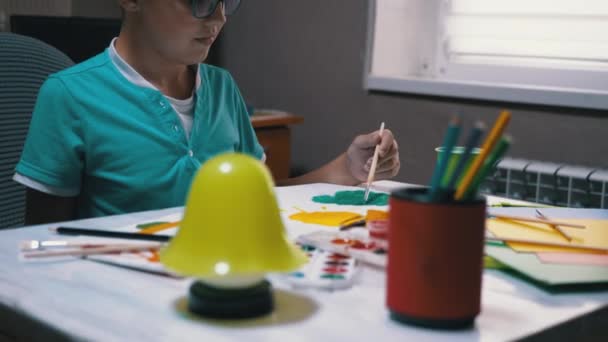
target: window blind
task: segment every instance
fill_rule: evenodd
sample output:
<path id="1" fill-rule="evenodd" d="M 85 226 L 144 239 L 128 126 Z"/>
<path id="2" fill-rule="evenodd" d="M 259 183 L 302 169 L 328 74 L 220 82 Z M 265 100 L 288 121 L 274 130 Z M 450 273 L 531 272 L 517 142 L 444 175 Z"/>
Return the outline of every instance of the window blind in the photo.
<path id="1" fill-rule="evenodd" d="M 608 4 L 607 0 L 508 0 L 450 0 L 445 11 L 444 28 L 444 52 L 449 62 L 469 62 L 519 66 L 554 67 L 608 70 Z"/>
<path id="2" fill-rule="evenodd" d="M 368 72 L 365 79 L 366 89 L 410 93 L 595 109 L 608 110 L 608 8 L 608 0 L 376 0 L 370 2 Z"/>

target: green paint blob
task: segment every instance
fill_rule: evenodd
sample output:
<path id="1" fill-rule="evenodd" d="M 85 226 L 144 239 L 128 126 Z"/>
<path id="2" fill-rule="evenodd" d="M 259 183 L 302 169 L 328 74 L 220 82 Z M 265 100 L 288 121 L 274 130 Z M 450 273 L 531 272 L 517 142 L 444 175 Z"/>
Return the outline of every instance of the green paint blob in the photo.
<path id="1" fill-rule="evenodd" d="M 388 204 L 388 199 L 389 195 L 384 193 L 370 192 L 366 203 L 363 199 L 365 194 L 365 190 L 358 190 L 354 191 L 340 191 L 336 192 L 334 196 L 328 195 L 313 196 L 312 202 L 329 204 L 348 205 L 373 205 L 382 206 Z"/>

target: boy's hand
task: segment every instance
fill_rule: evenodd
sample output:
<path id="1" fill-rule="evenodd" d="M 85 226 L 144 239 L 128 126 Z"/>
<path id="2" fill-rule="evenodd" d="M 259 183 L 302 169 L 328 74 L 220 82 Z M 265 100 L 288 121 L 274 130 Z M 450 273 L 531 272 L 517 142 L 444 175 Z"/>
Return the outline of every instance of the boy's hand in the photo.
<path id="1" fill-rule="evenodd" d="M 397 174 L 400 168 L 400 164 L 398 146 L 390 130 L 385 129 L 381 137 L 378 130 L 369 134 L 357 136 L 350 145 L 346 153 L 347 166 L 352 176 L 361 182 L 367 181 L 368 174 L 370 169 L 376 144 L 380 144 L 378 161 L 374 179 L 377 180 L 392 178 Z"/>

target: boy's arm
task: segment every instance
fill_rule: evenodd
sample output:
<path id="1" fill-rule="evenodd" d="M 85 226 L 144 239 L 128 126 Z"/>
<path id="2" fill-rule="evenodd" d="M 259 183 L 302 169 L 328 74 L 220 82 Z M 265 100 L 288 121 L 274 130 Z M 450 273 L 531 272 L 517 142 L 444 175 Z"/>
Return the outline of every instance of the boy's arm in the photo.
<path id="1" fill-rule="evenodd" d="M 316 183 L 326 183 L 346 185 L 355 185 L 361 183 L 358 179 L 355 178 L 349 171 L 347 163 L 346 153 L 342 153 L 339 157 L 319 168 L 315 170 L 300 176 L 277 181 L 277 185 L 282 186 Z"/>
<path id="2" fill-rule="evenodd" d="M 366 181 L 371 164 L 371 161 L 376 145 L 380 145 L 378 164 L 375 175 L 376 180 L 392 178 L 398 173 L 400 166 L 398 146 L 390 130 L 384 130 L 381 137 L 378 131 L 369 134 L 357 136 L 346 151 L 332 161 L 318 169 L 298 177 L 277 181 L 277 185 L 281 186 L 314 183 L 328 183 L 346 185 L 356 185 Z"/>
<path id="3" fill-rule="evenodd" d="M 79 114 L 86 112 L 75 99 L 62 80 L 54 76 L 50 76 L 40 88 L 21 157 L 15 168 L 15 174 L 13 179 L 27 187 L 26 196 L 26 225 L 70 220 L 76 218 L 76 197 L 80 191 L 84 165 L 85 145 L 83 139 L 83 121 Z"/>
<path id="4" fill-rule="evenodd" d="M 76 217 L 77 201 L 77 197 L 61 197 L 48 194 L 27 187 L 26 192 L 26 206 L 25 225 L 31 225 L 42 224 L 54 222 L 58 222 L 74 220 Z"/>

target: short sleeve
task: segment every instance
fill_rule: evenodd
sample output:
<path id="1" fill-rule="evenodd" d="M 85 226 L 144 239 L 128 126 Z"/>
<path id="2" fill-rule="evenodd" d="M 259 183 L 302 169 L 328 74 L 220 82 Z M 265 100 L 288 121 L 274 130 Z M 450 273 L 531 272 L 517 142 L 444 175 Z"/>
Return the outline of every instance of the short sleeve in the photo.
<path id="1" fill-rule="evenodd" d="M 32 117 L 28 133 L 20 160 L 16 167 L 16 173 L 46 185 L 72 192 L 80 190 L 83 168 L 84 145 L 82 135 L 82 124 L 75 100 L 61 80 L 57 78 L 51 77 L 45 81 L 40 89 Z"/>
<path id="2" fill-rule="evenodd" d="M 248 110 L 244 100 L 234 80 L 231 78 L 234 90 L 234 102 L 236 121 L 238 125 L 239 139 L 240 140 L 238 151 L 244 153 L 254 156 L 261 161 L 264 155 L 264 151 L 258 140 L 252 125 Z"/>

